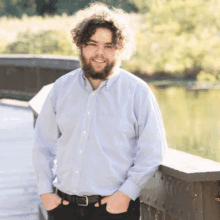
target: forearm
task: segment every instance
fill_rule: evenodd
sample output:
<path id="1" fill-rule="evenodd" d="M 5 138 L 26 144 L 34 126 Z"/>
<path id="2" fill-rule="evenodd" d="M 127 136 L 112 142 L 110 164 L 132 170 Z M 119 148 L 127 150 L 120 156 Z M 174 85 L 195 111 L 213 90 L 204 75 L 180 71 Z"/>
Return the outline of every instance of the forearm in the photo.
<path id="1" fill-rule="evenodd" d="M 56 145 L 57 139 L 59 135 L 59 131 L 58 126 L 56 120 L 56 116 L 52 101 L 52 90 L 46 99 L 36 122 L 35 131 L 33 151 L 32 158 L 33 156 L 33 163 L 37 179 L 38 191 L 39 195 L 46 193 L 52 192 L 53 188 L 52 184 L 54 177 L 55 164 L 54 161 L 56 157 Z"/>
<path id="2" fill-rule="evenodd" d="M 53 188 L 52 183 L 54 178 L 55 162 L 54 164 L 55 156 L 56 142 L 48 139 L 48 132 L 45 131 L 45 127 L 41 124 L 41 117 L 39 122 L 38 120 L 35 129 L 35 136 L 34 141 L 33 152 L 32 156 L 34 169 L 35 169 L 35 173 L 37 178 L 37 182 L 38 190 L 39 195 L 46 193 L 52 192 Z"/>
<path id="3" fill-rule="evenodd" d="M 49 156 L 48 152 L 46 153 L 41 149 L 40 149 L 35 146 L 34 145 L 33 154 L 33 163 L 35 171 L 35 172 L 37 178 L 38 194 L 41 195 L 45 193 L 48 193 L 53 192 L 53 188 L 52 183 L 54 178 L 53 167 L 54 166 L 53 157 Z"/>
<path id="4" fill-rule="evenodd" d="M 140 191 L 144 188 L 148 181 L 154 174 L 158 169 L 163 160 L 164 155 L 164 151 L 162 145 L 161 147 L 162 142 L 158 140 L 158 144 L 155 144 L 154 147 L 150 147 L 146 151 L 145 144 L 141 143 L 139 143 L 140 147 L 138 153 L 137 151 L 135 162 L 134 160 L 134 165 L 130 167 L 130 168 L 127 172 L 127 178 L 124 182 L 119 189 L 121 191 L 125 194 L 129 196 L 132 200 L 136 200 L 136 198 L 140 196 Z M 141 149 L 145 147 L 145 150 Z"/>

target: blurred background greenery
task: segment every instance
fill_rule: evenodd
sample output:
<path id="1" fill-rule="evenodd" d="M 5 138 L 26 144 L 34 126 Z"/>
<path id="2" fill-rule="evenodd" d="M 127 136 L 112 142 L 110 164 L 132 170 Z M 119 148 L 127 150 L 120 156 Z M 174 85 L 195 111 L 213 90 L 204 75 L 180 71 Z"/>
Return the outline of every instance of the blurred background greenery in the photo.
<path id="1" fill-rule="evenodd" d="M 177 149 L 217 161 L 220 161 L 220 106 L 219 102 L 220 94 L 220 5 L 220 0 L 100 0 L 100 2 L 123 9 L 129 13 L 127 17 L 135 34 L 136 42 L 136 50 L 130 60 L 122 63 L 122 67 L 140 76 L 145 76 L 157 98 L 163 115 L 169 147 Z M 0 53 L 5 54 L 51 54 L 76 56 L 77 52 L 72 42 L 70 32 L 74 18 L 74 13 L 94 1 L 88 0 L 0 0 Z M 196 87 L 190 86 L 190 82 L 203 83 Z"/>
<path id="2" fill-rule="evenodd" d="M 163 78 L 192 79 L 202 81 L 210 81 L 212 82 L 220 80 L 219 68 L 220 64 L 220 4 L 220 0 L 131 0 L 99 0 L 111 6 L 122 8 L 128 12 L 132 28 L 135 32 L 137 44 L 135 53 L 129 62 L 124 62 L 123 67 L 137 74 L 143 74 L 154 79 L 157 78 Z M 70 37 L 71 24 L 74 20 L 74 13 L 94 1 L 90 0 L 85 1 L 77 0 L 73 1 L 69 0 L 0 0 L 0 53 L 23 53 L 36 54 L 45 53 L 67 55 L 76 55 L 76 49 L 71 46 L 71 35 Z"/>
<path id="3" fill-rule="evenodd" d="M 186 88 L 174 86 L 163 88 L 156 87 L 150 84 L 150 86 L 157 98 L 164 122 L 168 144 L 169 147 L 199 156 L 205 158 L 220 162 L 220 94 L 220 90 L 215 90 L 211 89 L 207 90 L 190 90 Z"/>

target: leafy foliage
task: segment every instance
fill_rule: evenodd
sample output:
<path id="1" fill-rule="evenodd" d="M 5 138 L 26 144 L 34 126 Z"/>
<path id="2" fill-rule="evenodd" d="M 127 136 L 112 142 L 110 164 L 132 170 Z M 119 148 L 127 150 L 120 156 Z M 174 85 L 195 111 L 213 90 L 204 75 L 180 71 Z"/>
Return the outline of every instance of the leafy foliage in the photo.
<path id="1" fill-rule="evenodd" d="M 7 46 L 4 52 L 4 53 L 11 54 L 9 53 L 16 54 L 47 54 L 66 55 L 73 55 L 77 53 L 72 49 L 72 45 L 68 38 L 67 40 L 67 35 L 65 30 L 58 31 L 54 30 L 43 31 L 39 33 L 31 33 L 29 30 L 25 32 L 18 34 L 17 40 L 14 42 L 8 45 Z"/>
<path id="2" fill-rule="evenodd" d="M 0 0 L 0 16 L 6 15 L 7 16 L 11 16 L 20 17 L 23 15 L 21 14 L 26 14 L 30 16 L 33 15 L 57 14 L 61 15 L 61 14 L 65 13 L 68 15 L 70 15 L 81 9 L 85 7 L 89 4 L 96 1 L 92 0 L 76 0 L 72 1 L 68 0 Z M 121 8 L 128 12 L 138 12 L 138 7 L 130 0 L 99 0 L 96 2 L 102 2 L 108 5 L 110 5 L 116 7 Z"/>
<path id="3" fill-rule="evenodd" d="M 137 17 L 143 17 L 143 21 L 139 22 L 131 17 L 134 24 L 132 27 L 136 34 L 136 51 L 129 62 L 123 63 L 122 67 L 127 69 L 132 72 L 145 74 L 151 76 L 180 78 L 188 79 L 207 80 L 211 81 L 220 80 L 220 34 L 220 0 L 211 1 L 207 0 L 151 0 L 99 0 L 107 4 L 123 8 L 127 10 L 142 12 Z M 50 16 L 46 13 L 52 13 L 48 8 L 43 12 L 44 17 L 39 16 L 31 17 L 22 15 L 22 25 L 14 18 L 10 20 L 10 24 L 6 22 L 7 18 L 1 18 L 0 23 L 4 27 L 1 31 L 1 37 L 0 50 L 9 53 L 43 53 L 75 55 L 72 49 L 71 39 L 66 38 L 65 34 L 71 30 L 71 20 L 74 20 L 74 16 L 66 16 L 94 1 L 76 0 L 77 1 L 61 0 L 39 0 L 36 2 L 43 2 L 49 7 L 53 1 L 53 8 L 57 8 L 55 12 L 63 16 Z M 8 13 L 20 15 L 24 12 L 23 8 L 27 14 L 36 13 L 37 7 L 34 0 L 0 0 L 0 14 L 5 14 L 4 9 Z M 30 33 L 26 32 L 27 36 L 19 37 L 15 42 L 11 43 L 4 49 L 9 38 L 19 31 L 25 32 L 26 28 L 30 28 Z M 48 42 L 43 40 L 43 36 L 31 33 L 36 28 L 48 30 L 47 35 L 48 40 L 54 34 L 57 38 Z M 49 31 L 53 28 L 56 34 Z M 65 28 L 64 32 L 59 30 Z M 62 32 L 63 36 L 59 37 Z M 45 30 L 42 33 L 46 34 Z M 40 49 L 41 45 L 44 48 Z"/>
<path id="4" fill-rule="evenodd" d="M 0 0 L 0 16 L 6 15 L 9 16 L 21 17 L 24 13 L 30 16 L 35 14 L 36 8 L 35 0 Z"/>
<path id="5" fill-rule="evenodd" d="M 219 17 L 219 8 L 217 7 L 220 2 L 219 0 L 215 1 L 197 0 L 193 1 L 189 0 L 171 0 L 167 1 L 161 0 L 157 0 L 150 6 L 150 12 L 146 14 L 142 24 L 143 27 L 136 36 L 137 42 L 137 51 L 131 63 L 126 67 L 135 69 L 150 75 L 153 74 L 162 72 L 169 73 L 180 78 L 190 78 L 195 79 L 198 73 L 203 70 L 213 75 L 216 74 L 216 80 L 218 75 L 215 73 L 219 70 L 220 56 L 220 43 L 219 32 L 220 28 Z"/>

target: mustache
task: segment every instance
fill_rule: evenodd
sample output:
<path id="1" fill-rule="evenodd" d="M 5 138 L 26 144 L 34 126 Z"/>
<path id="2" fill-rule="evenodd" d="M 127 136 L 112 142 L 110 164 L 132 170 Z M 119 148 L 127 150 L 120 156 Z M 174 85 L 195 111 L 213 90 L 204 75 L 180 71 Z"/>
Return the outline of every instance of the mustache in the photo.
<path id="1" fill-rule="evenodd" d="M 103 54 L 99 55 L 101 54 L 96 54 L 95 56 L 91 57 L 92 59 L 101 58 L 105 60 L 107 59 Z"/>

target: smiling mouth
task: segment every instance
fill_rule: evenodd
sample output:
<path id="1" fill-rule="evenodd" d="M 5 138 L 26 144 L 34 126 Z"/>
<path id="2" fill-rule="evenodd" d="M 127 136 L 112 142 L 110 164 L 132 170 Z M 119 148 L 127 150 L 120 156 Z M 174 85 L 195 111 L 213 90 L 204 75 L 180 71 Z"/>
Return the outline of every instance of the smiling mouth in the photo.
<path id="1" fill-rule="evenodd" d="M 93 59 L 94 62 L 101 63 L 105 63 L 105 61 L 103 60 Z"/>

